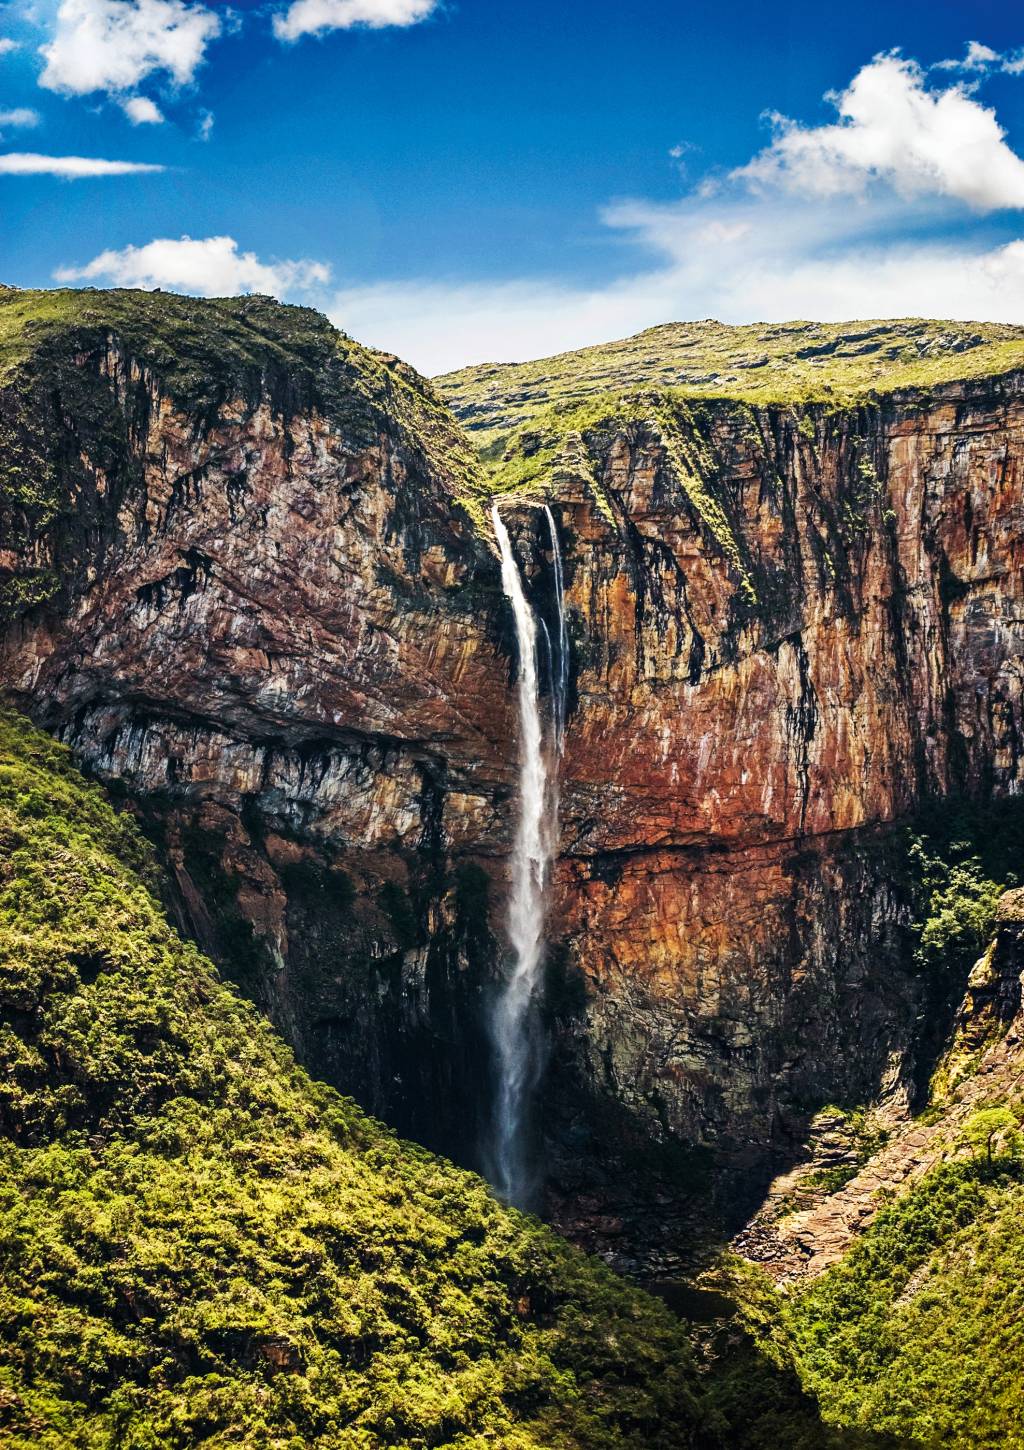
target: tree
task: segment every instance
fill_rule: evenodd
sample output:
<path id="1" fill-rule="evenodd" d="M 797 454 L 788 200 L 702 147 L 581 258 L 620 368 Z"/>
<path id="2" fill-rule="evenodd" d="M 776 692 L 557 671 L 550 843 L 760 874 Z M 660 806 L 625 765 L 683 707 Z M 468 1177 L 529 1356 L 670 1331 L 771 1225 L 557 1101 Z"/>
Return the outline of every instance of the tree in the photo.
<path id="1" fill-rule="evenodd" d="M 994 1145 L 997 1139 L 1003 1137 L 1008 1151 L 1014 1152 L 1018 1145 L 1018 1118 L 1007 1105 L 978 1109 L 967 1119 L 960 1133 L 960 1141 L 971 1149 L 973 1156 L 984 1150 L 988 1166 L 992 1165 Z"/>

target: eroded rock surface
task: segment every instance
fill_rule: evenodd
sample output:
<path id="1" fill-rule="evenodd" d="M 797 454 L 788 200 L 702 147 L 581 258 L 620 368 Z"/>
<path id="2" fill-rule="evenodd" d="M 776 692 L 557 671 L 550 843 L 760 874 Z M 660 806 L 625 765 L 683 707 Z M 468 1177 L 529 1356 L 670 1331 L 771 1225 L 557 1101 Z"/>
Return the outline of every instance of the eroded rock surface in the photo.
<path id="1" fill-rule="evenodd" d="M 561 781 L 562 847 L 551 920 L 550 1059 L 541 1112 L 554 1213 L 580 1237 L 622 1263 L 670 1274 L 692 1243 L 694 1194 L 736 1221 L 776 1167 L 785 1167 L 822 1104 L 866 1102 L 884 1089 L 896 1119 L 909 1101 L 918 988 L 906 965 L 907 902 L 892 833 L 927 794 L 1017 792 L 1022 745 L 1022 380 L 1012 373 L 845 408 L 641 401 L 587 429 L 549 492 L 565 555 L 573 695 Z M 174 375 L 118 315 L 57 332 L 5 381 L 3 427 L 58 500 L 50 513 L 8 485 L 2 521 L 7 618 L 0 654 L 5 688 L 134 801 L 171 867 L 178 917 L 271 1014 L 312 1068 L 429 1145 L 475 1162 L 489 1099 L 485 1004 L 496 971 L 515 770 L 512 638 L 490 542 L 470 517 L 482 486 L 467 474 L 465 439 L 429 390 L 398 364 L 341 343 L 321 319 L 283 350 L 267 342 L 295 310 L 236 303 L 246 356 L 197 392 L 192 376 L 212 365 L 195 331 L 223 325 L 201 305 L 162 299 L 176 319 Z M 505 504 L 537 608 L 553 623 L 553 569 L 536 499 L 521 495 Z"/>
<path id="2" fill-rule="evenodd" d="M 962 1132 L 974 1112 L 993 1104 L 1018 1103 L 1024 1090 L 1024 1017 L 1021 1012 L 1024 971 L 1024 889 L 1005 893 L 999 904 L 995 940 L 973 969 L 952 1041 L 937 1074 L 932 1103 L 924 1116 L 883 1127 L 884 1113 L 872 1112 L 867 1134 L 875 1151 L 864 1152 L 854 1140 L 836 1165 L 848 1170 L 848 1180 L 833 1191 L 819 1142 L 809 1160 L 775 1181 L 762 1208 L 735 1241 L 736 1249 L 783 1283 L 815 1277 L 843 1258 L 850 1245 L 886 1205 L 945 1160 L 977 1151 Z"/>

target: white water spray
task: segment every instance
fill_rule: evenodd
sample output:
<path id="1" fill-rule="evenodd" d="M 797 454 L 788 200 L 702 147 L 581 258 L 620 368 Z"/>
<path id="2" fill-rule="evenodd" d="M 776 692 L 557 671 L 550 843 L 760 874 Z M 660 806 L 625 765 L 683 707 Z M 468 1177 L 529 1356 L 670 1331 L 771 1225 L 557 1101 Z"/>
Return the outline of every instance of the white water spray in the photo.
<path id="1" fill-rule="evenodd" d="M 507 929 L 513 955 L 512 968 L 495 1002 L 492 1024 L 498 1071 L 492 1175 L 497 1192 L 507 1201 L 525 1206 L 531 1189 L 525 1139 L 529 1095 L 538 1071 L 538 1047 L 534 1012 L 543 963 L 546 892 L 557 841 L 557 798 L 541 712 L 537 660 L 537 621 L 525 593 L 507 531 L 495 504 L 491 515 L 501 557 L 503 590 L 513 609 L 519 655 L 517 690 L 519 733 L 519 803 L 512 857 Z M 564 717 L 558 688 L 554 689 L 554 733 L 559 750 Z M 554 524 L 549 514 L 559 588 L 560 631 L 564 630 L 561 596 L 561 564 Z M 564 671 L 560 649 L 558 662 L 552 665 L 552 677 Z"/>
<path id="2" fill-rule="evenodd" d="M 552 664 L 552 688 L 554 704 L 554 722 L 556 746 L 560 755 L 563 747 L 568 695 L 569 669 L 569 653 L 567 623 L 565 610 L 563 565 L 556 525 L 549 506 L 545 504 L 544 509 L 548 525 L 552 551 L 555 591 L 558 614 L 558 626 L 557 649 Z"/>

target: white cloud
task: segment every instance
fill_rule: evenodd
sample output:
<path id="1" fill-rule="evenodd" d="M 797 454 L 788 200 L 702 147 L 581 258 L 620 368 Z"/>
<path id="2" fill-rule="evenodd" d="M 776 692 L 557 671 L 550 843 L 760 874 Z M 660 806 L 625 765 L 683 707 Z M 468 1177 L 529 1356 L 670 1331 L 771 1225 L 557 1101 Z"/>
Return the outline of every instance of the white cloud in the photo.
<path id="1" fill-rule="evenodd" d="M 275 33 L 280 40 L 293 41 L 305 35 L 317 35 L 330 30 L 358 27 L 377 28 L 410 26 L 426 18 L 437 8 L 438 0 L 294 0 L 284 11 L 275 14 L 273 24 Z"/>
<path id="2" fill-rule="evenodd" d="M 328 284 L 331 270 L 323 263 L 304 259 L 263 263 L 253 252 L 239 252 L 237 242 L 229 236 L 195 239 L 187 237 L 157 239 L 143 246 L 104 251 L 84 266 L 60 268 L 54 275 L 59 282 L 101 281 L 120 286 L 142 288 L 159 287 L 207 296 L 225 296 L 256 291 L 282 297 Z"/>
<path id="3" fill-rule="evenodd" d="M 213 131 L 215 120 L 214 113 L 206 108 L 199 112 L 196 134 L 198 139 L 204 142 L 209 141 Z"/>
<path id="4" fill-rule="evenodd" d="M 202 4 L 188 4 L 183 0 L 60 0 L 53 40 L 40 49 L 47 63 L 38 83 L 43 87 L 69 95 L 85 95 L 100 91 L 115 94 L 134 90 L 147 76 L 165 73 L 177 86 L 190 83 L 204 58 L 208 44 L 222 32 L 222 22 L 216 13 Z"/>
<path id="5" fill-rule="evenodd" d="M 533 358 L 606 340 L 674 319 L 714 317 L 732 323 L 810 318 L 835 321 L 912 315 L 1024 323 L 1024 239 L 977 229 L 977 207 L 1024 207 L 1024 163 L 1009 150 L 994 116 L 958 88 L 928 92 L 918 66 L 889 55 L 866 65 L 837 102 L 843 120 L 833 127 L 788 130 L 750 164 L 721 181 L 699 183 L 679 202 L 620 201 L 604 209 L 602 220 L 647 259 L 606 287 L 585 288 L 555 279 L 516 279 L 470 286 L 424 279 L 343 288 L 329 309 L 335 321 L 358 338 L 396 351 L 430 374 L 477 362 Z M 780 144 L 795 130 L 802 139 L 788 147 Z"/>
<path id="6" fill-rule="evenodd" d="M 606 288 L 583 289 L 550 281 L 468 286 L 423 281 L 340 290 L 329 309 L 334 322 L 361 340 L 396 352 L 431 375 L 471 363 L 530 359 L 614 339 L 669 320 L 714 317 L 723 322 L 783 321 L 798 318 L 835 321 L 912 316 L 1024 322 L 1024 240 L 989 249 L 933 245 L 871 245 L 828 256 L 804 255 L 750 244 L 749 238 L 728 249 L 694 240 L 691 258 L 627 277 Z"/>
<path id="7" fill-rule="evenodd" d="M 33 153 L 0 153 L 0 175 L 47 175 L 72 180 L 80 178 L 163 172 L 164 167 L 159 165 L 73 156 L 50 156 Z"/>
<path id="8" fill-rule="evenodd" d="M 165 119 L 159 108 L 150 98 L 141 96 L 130 96 L 121 98 L 120 103 L 127 117 L 133 125 L 150 124 L 161 124 Z"/>
<path id="9" fill-rule="evenodd" d="M 938 70 L 983 74 L 995 71 L 1010 74 L 1024 74 L 1024 50 L 1007 53 L 998 52 L 990 47 L 976 41 L 970 41 L 967 46 L 964 57 L 960 59 L 950 59 L 939 62 L 932 68 Z"/>
<path id="10" fill-rule="evenodd" d="M 19 107 L 8 109 L 0 109 L 0 127 L 32 128 L 39 125 L 41 118 L 38 112 L 30 108 Z"/>
<path id="11" fill-rule="evenodd" d="M 0 55 L 5 55 L 19 48 L 19 43 L 8 37 L 0 37 Z"/>
<path id="12" fill-rule="evenodd" d="M 749 183 L 815 197 L 865 194 L 871 184 L 882 183 L 906 197 L 936 195 L 954 198 L 982 211 L 1024 207 L 1024 162 L 1010 148 L 994 113 L 959 85 L 936 91 L 928 88 L 925 74 L 915 62 L 894 53 L 879 56 L 862 68 L 844 92 L 830 97 L 840 116 L 836 123 L 810 129 L 779 115 L 772 118 L 777 133 L 771 145 L 733 175 Z"/>

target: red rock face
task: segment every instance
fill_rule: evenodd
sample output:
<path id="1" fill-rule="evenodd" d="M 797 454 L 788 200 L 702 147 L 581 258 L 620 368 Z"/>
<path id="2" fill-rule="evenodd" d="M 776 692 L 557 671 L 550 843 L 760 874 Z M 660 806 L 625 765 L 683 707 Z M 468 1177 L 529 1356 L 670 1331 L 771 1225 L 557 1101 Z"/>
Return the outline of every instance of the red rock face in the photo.
<path id="1" fill-rule="evenodd" d="M 886 833 L 928 793 L 1017 791 L 1021 760 L 1023 389 L 1014 378 L 848 412 L 761 410 L 709 403 L 691 417 L 702 475 L 683 485 L 654 426 L 629 425 L 591 440 L 612 519 L 582 486 L 565 485 L 554 504 L 565 553 L 575 692 L 562 770 L 562 850 L 552 914 L 551 1062 L 543 1113 L 556 1211 L 588 1241 L 621 1258 L 671 1269 L 682 1229 L 677 1207 L 703 1179 L 685 1147 L 711 1147 L 731 1169 L 729 1195 L 775 1147 L 785 1152 L 817 1105 L 841 1095 L 858 1102 L 908 1074 L 916 989 L 904 969 L 906 910 Z M 0 667 L 9 692 L 133 797 L 171 867 L 178 918 L 272 1014 L 310 1066 L 423 1140 L 472 1160 L 489 1094 L 483 1007 L 494 974 L 515 773 L 510 630 L 493 557 L 407 430 L 376 400 L 352 420 L 260 399 L 230 400 L 203 427 L 114 347 L 78 363 L 117 405 L 117 446 L 87 446 L 65 408 L 58 452 L 71 508 L 55 528 L 23 545 L 14 519 L 6 530 L 7 568 L 53 566 L 63 586 L 47 604 L 19 610 L 0 641 Z M 521 502 L 509 508 L 538 608 L 551 613 L 551 566 L 537 512 Z"/>
<path id="2" fill-rule="evenodd" d="M 616 514 L 610 523 L 582 488 L 561 500 L 579 695 L 569 729 L 562 783 L 563 849 L 558 910 L 569 972 L 587 983 L 584 1026 L 575 1041 L 589 1081 L 630 1107 L 631 1131 L 642 1121 L 652 1143 L 676 1139 L 713 1144 L 732 1162 L 750 1162 L 756 1146 L 799 1138 L 810 1106 L 832 1099 L 865 1102 L 882 1087 L 905 1107 L 913 1055 L 911 1032 L 915 986 L 907 974 L 906 905 L 887 831 L 931 795 L 1017 793 L 1021 770 L 1022 560 L 1024 408 L 1018 379 L 915 407 L 910 402 L 826 418 L 706 408 L 700 433 L 737 547 L 731 563 L 667 467 L 656 431 L 617 435 L 606 447 L 600 476 Z M 738 587 L 744 571 L 757 597 L 749 604 Z M 608 1247 L 607 1213 L 591 1242 Z"/>

